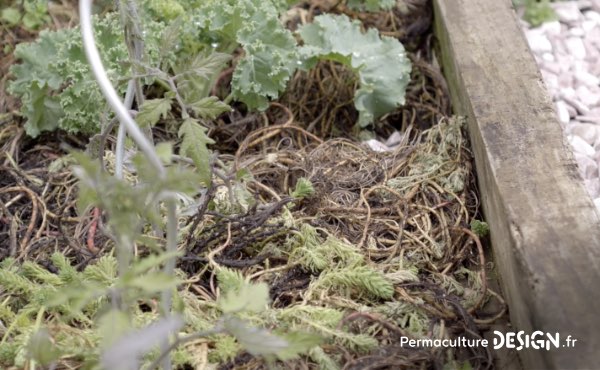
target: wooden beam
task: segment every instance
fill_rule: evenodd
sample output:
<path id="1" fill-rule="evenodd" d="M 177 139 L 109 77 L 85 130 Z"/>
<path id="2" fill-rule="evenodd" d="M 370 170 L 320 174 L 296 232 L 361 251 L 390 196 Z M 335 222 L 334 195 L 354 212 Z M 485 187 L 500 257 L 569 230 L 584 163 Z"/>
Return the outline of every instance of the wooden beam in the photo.
<path id="1" fill-rule="evenodd" d="M 566 345 L 566 336 L 577 339 L 574 348 L 519 351 L 525 369 L 592 369 L 600 367 L 600 219 L 579 175 L 573 155 L 567 145 L 539 71 L 520 28 L 510 0 L 434 0 L 436 34 L 440 45 L 443 69 L 448 81 L 456 114 L 467 116 L 484 212 L 491 229 L 492 244 L 504 294 L 509 304 L 511 321 L 517 330 L 560 333 L 561 346 Z"/>

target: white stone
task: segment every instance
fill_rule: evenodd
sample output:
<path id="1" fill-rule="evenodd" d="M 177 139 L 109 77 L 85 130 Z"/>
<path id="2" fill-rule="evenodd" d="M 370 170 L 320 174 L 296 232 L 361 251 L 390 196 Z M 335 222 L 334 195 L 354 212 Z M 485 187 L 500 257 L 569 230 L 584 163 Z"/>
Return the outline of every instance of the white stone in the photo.
<path id="1" fill-rule="evenodd" d="M 384 152 L 392 150 L 387 146 L 379 141 L 375 139 L 369 139 L 371 140 L 363 141 L 364 145 L 365 143 L 372 151 L 379 152 Z"/>
<path id="2" fill-rule="evenodd" d="M 600 198 L 596 198 L 595 200 L 594 198 L 594 202 L 593 200 L 595 207 L 596 205 L 597 212 L 599 212 L 600 214 Z"/>
<path id="3" fill-rule="evenodd" d="M 591 0 L 591 8 L 596 12 L 600 12 L 600 0 Z"/>
<path id="4" fill-rule="evenodd" d="M 581 176 L 585 179 L 590 179 L 598 176 L 598 166 L 596 162 L 591 158 L 587 156 L 583 155 L 579 153 L 574 153 L 574 155 L 578 164 L 579 169 Z"/>
<path id="5" fill-rule="evenodd" d="M 566 103 L 560 100 L 555 103 L 558 116 L 561 123 L 565 124 L 569 123 L 570 119 L 570 115 L 568 109 L 568 107 Z"/>
<path id="6" fill-rule="evenodd" d="M 600 117 L 596 116 L 592 116 L 588 115 L 589 116 L 576 116 L 576 119 L 577 121 L 591 124 L 594 124 L 594 126 L 600 125 Z"/>
<path id="7" fill-rule="evenodd" d="M 401 132 L 397 131 L 393 131 L 395 132 L 386 140 L 385 145 L 389 146 L 387 147 L 392 147 L 397 145 L 400 144 L 404 136 Z"/>
<path id="8" fill-rule="evenodd" d="M 581 23 L 581 26 L 584 32 L 587 33 L 591 31 L 593 29 L 598 25 L 598 22 L 596 21 L 590 20 L 586 20 Z"/>
<path id="9" fill-rule="evenodd" d="M 552 45 L 548 38 L 544 35 L 539 32 L 539 30 L 528 30 L 526 34 L 529 46 L 534 53 L 543 53 L 552 51 Z"/>
<path id="10" fill-rule="evenodd" d="M 585 34 L 584 30 L 582 28 L 578 27 L 574 27 L 570 29 L 569 28 L 569 33 L 571 36 L 578 37 L 583 37 Z"/>
<path id="11" fill-rule="evenodd" d="M 581 10 L 583 9 L 587 9 L 591 8 L 591 0 L 575 0 L 579 9 Z"/>
<path id="12" fill-rule="evenodd" d="M 574 78 L 582 84 L 588 86 L 598 86 L 600 83 L 600 79 L 597 77 L 584 70 L 579 70 L 574 73 Z"/>
<path id="13" fill-rule="evenodd" d="M 567 127 L 567 131 L 571 134 L 581 138 L 587 143 L 593 146 L 600 138 L 600 127 L 596 125 L 588 123 L 583 123 L 575 122 L 577 123 L 572 123 Z"/>
<path id="14" fill-rule="evenodd" d="M 564 94 L 564 91 L 569 89 L 565 89 L 561 90 L 560 97 L 567 103 L 577 110 L 577 112 L 583 115 L 587 115 L 589 112 L 590 108 L 577 99 Z"/>
<path id="15" fill-rule="evenodd" d="M 554 54 L 547 52 L 542 55 L 543 62 L 554 62 L 555 60 Z"/>
<path id="16" fill-rule="evenodd" d="M 549 21 L 551 22 L 546 22 L 542 24 L 539 28 L 542 32 L 548 36 L 557 36 L 561 33 L 561 29 L 562 27 L 559 21 Z"/>
<path id="17" fill-rule="evenodd" d="M 561 96 L 568 99 L 572 99 L 576 98 L 576 94 L 575 89 L 571 86 L 567 87 L 566 87 L 561 90 Z"/>
<path id="18" fill-rule="evenodd" d="M 561 88 L 561 92 L 565 93 L 564 92 L 564 90 L 568 89 L 572 89 L 573 83 L 573 76 L 570 72 L 566 72 L 564 73 L 560 73 L 558 77 L 559 81 L 559 87 Z M 573 96 L 574 94 L 574 89 L 573 91 Z"/>
<path id="19" fill-rule="evenodd" d="M 584 14 L 585 18 L 589 20 L 595 21 L 596 23 L 600 24 L 600 12 L 591 10 L 593 11 L 586 11 Z"/>
<path id="20" fill-rule="evenodd" d="M 549 90 L 550 91 L 558 91 L 559 87 L 559 82 L 558 77 L 556 74 L 549 72 L 545 70 L 541 70 L 541 72 L 544 82 Z"/>
<path id="21" fill-rule="evenodd" d="M 569 113 L 570 118 L 573 118 L 577 116 L 577 110 L 570 105 L 567 104 L 567 109 Z"/>
<path id="22" fill-rule="evenodd" d="M 593 147 L 580 137 L 578 136 L 572 135 L 568 135 L 568 139 L 575 153 L 578 153 L 588 157 L 592 157 L 594 155 L 595 151 Z"/>
<path id="23" fill-rule="evenodd" d="M 566 45 L 571 55 L 578 59 L 584 59 L 586 56 L 586 51 L 585 46 L 581 38 L 575 37 L 571 37 L 566 40 Z M 552 46 L 549 47 L 552 48 Z"/>
<path id="24" fill-rule="evenodd" d="M 558 17 L 560 22 L 569 24 L 578 21 L 582 16 L 582 15 L 576 2 L 561 2 L 559 3 L 552 3 L 552 7 L 553 7 Z"/>
<path id="25" fill-rule="evenodd" d="M 584 183 L 588 191 L 588 192 L 592 198 L 596 198 L 596 197 L 600 196 L 600 179 L 596 178 L 585 178 L 584 176 Z"/>
<path id="26" fill-rule="evenodd" d="M 580 85 L 576 90 L 577 97 L 579 101 L 580 101 L 588 107 L 594 107 L 600 105 L 600 91 L 596 91 L 593 87 L 589 87 L 584 85 Z"/>

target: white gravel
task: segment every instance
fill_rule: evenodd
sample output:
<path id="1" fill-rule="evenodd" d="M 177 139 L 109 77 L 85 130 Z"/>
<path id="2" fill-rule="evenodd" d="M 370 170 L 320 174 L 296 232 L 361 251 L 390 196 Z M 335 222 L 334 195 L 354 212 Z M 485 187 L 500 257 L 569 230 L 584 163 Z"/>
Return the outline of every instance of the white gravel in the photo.
<path id="1" fill-rule="evenodd" d="M 600 38 L 600 0 L 577 0 L 551 4 L 558 16 L 558 20 L 545 23 L 538 27 L 532 29 L 526 22 L 522 22 L 526 37 L 540 69 L 542 76 L 555 104 L 558 118 L 572 147 L 587 189 L 600 212 Z"/>

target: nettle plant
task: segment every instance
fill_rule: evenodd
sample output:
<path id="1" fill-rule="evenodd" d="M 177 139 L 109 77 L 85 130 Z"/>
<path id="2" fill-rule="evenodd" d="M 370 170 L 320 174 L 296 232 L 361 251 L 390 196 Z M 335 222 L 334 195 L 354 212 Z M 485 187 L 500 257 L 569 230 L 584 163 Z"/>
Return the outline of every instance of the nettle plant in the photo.
<path id="1" fill-rule="evenodd" d="M 206 307 L 206 316 L 212 318 L 211 324 L 193 325 L 204 312 L 194 308 L 193 296 L 177 290 L 184 276 L 175 267 L 178 243 L 188 237 L 186 228 L 179 228 L 178 210 L 184 202 L 205 195 L 212 181 L 214 158 L 207 146 L 213 143 L 202 123 L 230 110 L 229 102 L 236 99 L 251 109 L 263 110 L 285 90 L 287 82 L 298 69 L 310 69 L 321 59 L 341 63 L 355 72 L 359 84 L 354 100 L 359 116 L 357 126 L 365 127 L 403 103 L 411 67 L 402 45 L 395 39 L 380 36 L 376 30 L 362 31 L 360 23 L 342 15 L 323 15 L 298 30 L 303 45 L 280 23 L 280 15 L 290 5 L 284 0 L 144 1 L 139 9 L 134 0 L 120 1 L 118 11 L 91 18 L 91 0 L 81 0 L 80 5 L 81 28 L 41 32 L 37 42 L 19 45 L 14 54 L 22 62 L 11 69 L 15 78 L 8 91 L 21 98 L 26 131 L 31 137 L 56 129 L 99 136 L 100 153 L 104 153 L 103 139 L 120 120 L 114 176 L 88 155 L 72 153 L 78 164 L 73 170 L 80 180 L 79 211 L 82 215 L 94 206 L 107 213 L 107 227 L 114 245 L 114 256 L 106 255 L 80 273 L 60 253 L 51 258 L 59 273 L 54 274 L 31 262 L 17 268 L 11 260 L 4 261 L 0 273 L 0 283 L 14 298 L 0 305 L 0 320 L 11 323 L 0 342 L 0 362 L 17 366 L 51 365 L 66 358 L 85 364 L 85 368 L 128 369 L 161 367 L 166 370 L 189 360 L 190 354 L 179 345 L 205 336 L 220 336 L 224 360 L 241 348 L 272 363 L 308 352 L 317 361 L 329 361 L 318 346 L 321 337 L 289 326 L 283 334 L 256 327 L 257 315 L 268 307 L 268 287 L 264 284 L 253 284 L 234 272 L 214 265 L 222 293 L 215 307 Z M 377 272 L 361 263 L 360 255 L 339 240 L 317 241 L 312 248 L 298 250 L 298 262 L 317 272 L 338 252 L 345 267 L 320 277 L 311 290 L 332 286 L 358 287 L 377 297 L 391 297 L 392 285 Z M 177 157 L 170 143 L 153 144 L 146 133 L 163 118 L 177 123 L 181 142 Z M 210 94 L 211 88 L 240 46 L 244 55 L 235 63 L 230 94 L 224 101 Z M 334 330 L 338 313 L 334 314 L 331 328 L 324 324 L 310 328 L 365 348 L 373 344 L 368 339 Z M 391 1 L 349 1 L 347 6 L 370 10 L 394 5 Z M 129 177 L 124 176 L 126 133 L 137 146 L 127 169 Z M 292 197 L 299 198 L 311 192 L 310 183 L 301 180 Z M 291 322 L 306 313 L 281 312 L 279 318 Z M 151 100 L 144 97 L 144 86 L 161 87 Z M 134 246 L 144 247 L 143 257 L 133 256 Z M 156 306 L 160 309 L 143 312 L 142 305 Z M 138 106 L 134 121 L 131 114 L 134 99 Z M 115 113 L 113 119 L 103 97 Z M 327 245 L 327 250 L 311 250 Z"/>

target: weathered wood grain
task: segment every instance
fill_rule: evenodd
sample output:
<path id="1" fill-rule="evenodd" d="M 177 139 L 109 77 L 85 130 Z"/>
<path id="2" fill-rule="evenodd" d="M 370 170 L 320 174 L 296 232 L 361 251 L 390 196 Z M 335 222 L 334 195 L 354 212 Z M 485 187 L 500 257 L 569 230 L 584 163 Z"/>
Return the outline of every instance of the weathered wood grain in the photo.
<path id="1" fill-rule="evenodd" d="M 440 45 L 444 72 L 448 80 L 455 112 L 467 116 L 485 215 L 490 225 L 492 244 L 504 294 L 509 303 L 511 321 L 517 330 L 560 333 L 563 345 L 568 334 L 577 339 L 575 347 L 546 350 L 526 350 L 519 352 L 525 369 L 600 369 L 600 219 L 578 173 L 573 156 L 568 148 L 535 62 L 517 22 L 510 0 L 434 0 L 436 34 Z"/>

